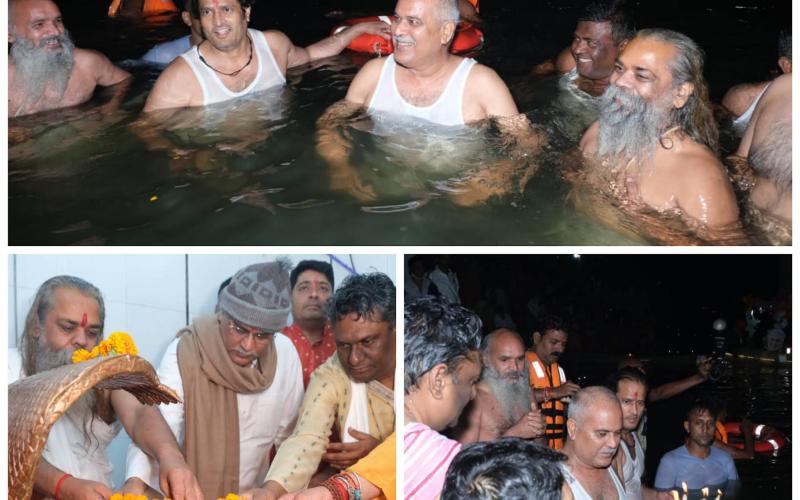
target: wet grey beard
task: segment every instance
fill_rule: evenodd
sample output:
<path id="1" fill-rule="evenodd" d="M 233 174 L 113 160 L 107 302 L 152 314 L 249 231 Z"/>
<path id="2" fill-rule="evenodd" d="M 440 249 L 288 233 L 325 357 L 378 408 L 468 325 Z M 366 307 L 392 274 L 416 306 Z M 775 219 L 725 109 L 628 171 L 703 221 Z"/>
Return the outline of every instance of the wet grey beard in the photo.
<path id="1" fill-rule="evenodd" d="M 74 62 L 73 57 L 74 44 L 66 31 L 64 34 L 43 39 L 38 46 L 29 41 L 22 38 L 17 38 L 11 47 L 10 56 L 13 60 L 16 72 L 12 86 L 23 95 L 22 103 L 19 109 L 23 110 L 39 101 L 48 88 L 52 89 L 59 98 L 63 96 L 69 82 Z M 53 52 L 43 48 L 46 41 L 57 39 L 61 44 L 62 50 L 58 52 Z"/>
<path id="2" fill-rule="evenodd" d="M 489 387 L 496 399 L 506 419 L 508 426 L 512 425 L 516 422 L 526 413 L 530 410 L 532 394 L 529 383 L 529 378 L 526 371 L 519 371 L 517 380 L 513 381 L 495 370 L 492 366 L 487 363 L 483 371 L 482 379 Z"/>
<path id="3" fill-rule="evenodd" d="M 635 160 L 638 166 L 651 163 L 656 147 L 663 131 L 668 127 L 671 110 L 671 105 L 657 102 L 647 103 L 642 97 L 629 93 L 615 85 L 610 85 L 601 97 L 600 108 L 598 147 L 597 156 L 602 159 L 613 158 L 621 160 Z"/>

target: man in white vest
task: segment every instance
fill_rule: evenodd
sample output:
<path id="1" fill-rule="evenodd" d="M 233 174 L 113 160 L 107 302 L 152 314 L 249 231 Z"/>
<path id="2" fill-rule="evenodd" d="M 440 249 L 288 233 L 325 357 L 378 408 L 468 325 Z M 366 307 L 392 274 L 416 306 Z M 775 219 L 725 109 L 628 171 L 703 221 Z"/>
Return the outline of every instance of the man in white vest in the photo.
<path id="1" fill-rule="evenodd" d="M 394 431 L 395 419 L 393 396 L 395 369 L 395 286 L 385 274 L 373 273 L 348 277 L 333 296 L 329 304 L 329 317 L 333 327 L 337 345 L 337 355 L 330 358 L 314 372 L 307 389 L 294 431 L 280 448 L 267 475 L 267 480 L 262 490 L 252 492 L 254 498 L 274 499 L 288 492 L 297 491 L 307 486 L 322 460 L 339 469 L 347 468 L 366 455 Z M 343 443 L 329 443 L 329 435 L 333 424 Z"/>
<path id="2" fill-rule="evenodd" d="M 304 48 L 295 46 L 284 33 L 273 30 L 262 31 L 248 28 L 253 0 L 198 0 L 192 3 L 192 16 L 199 19 L 205 39 L 175 60 L 162 72 L 149 95 L 144 108 L 145 112 L 163 109 L 210 105 L 285 84 L 285 73 L 288 68 L 338 54 L 355 38 L 364 33 L 378 34 L 387 38 L 388 27 L 384 22 L 360 23 Z"/>

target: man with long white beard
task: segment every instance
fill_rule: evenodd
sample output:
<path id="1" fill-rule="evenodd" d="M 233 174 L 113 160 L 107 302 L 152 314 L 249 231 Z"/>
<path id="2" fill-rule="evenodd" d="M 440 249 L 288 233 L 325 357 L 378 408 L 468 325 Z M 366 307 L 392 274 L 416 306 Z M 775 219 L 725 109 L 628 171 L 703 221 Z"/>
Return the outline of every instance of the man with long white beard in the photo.
<path id="1" fill-rule="evenodd" d="M 602 98 L 600 119 L 589 127 L 579 145 L 584 156 L 590 159 L 590 168 L 606 175 L 611 188 L 617 197 L 663 212 L 680 215 L 685 221 L 709 228 L 736 226 L 739 214 L 731 184 L 717 156 L 718 130 L 713 117 L 706 84 L 703 75 L 703 54 L 695 42 L 682 34 L 664 29 L 640 30 L 618 57 L 609 87 Z"/>
<path id="2" fill-rule="evenodd" d="M 194 500 L 202 498 L 200 489 L 166 423 L 156 407 L 143 405 L 131 394 L 123 390 L 95 390 L 89 392 L 71 406 L 52 426 L 34 477 L 35 496 L 60 499 L 89 499 L 108 498 L 111 494 L 112 466 L 105 450 L 122 426 L 136 444 L 161 466 L 156 480 L 163 491 L 175 500 Z M 45 281 L 38 290 L 26 318 L 19 349 L 9 349 L 8 380 L 10 384 L 19 378 L 33 375 L 71 363 L 73 352 L 78 349 L 90 350 L 102 341 L 105 318 L 104 301 L 98 289 L 82 279 L 71 276 L 56 276 Z M 122 488 L 124 493 L 131 492 L 129 483 Z"/>
<path id="3" fill-rule="evenodd" d="M 131 79 L 130 74 L 115 66 L 102 53 L 75 47 L 65 28 L 59 8 L 50 0 L 10 0 L 9 5 L 9 27 L 8 40 L 11 45 L 8 64 L 8 111 L 10 116 L 22 116 L 52 109 L 74 106 L 89 100 L 97 86 L 109 87 Z M 120 85 L 118 93 L 119 99 L 127 89 L 127 85 Z"/>
<path id="4" fill-rule="evenodd" d="M 540 439 L 545 433 L 545 421 L 534 399 L 529 385 L 524 345 L 520 337 L 516 332 L 506 329 L 499 329 L 489 334 L 482 340 L 481 349 L 484 366 L 481 380 L 477 386 L 477 394 L 462 416 L 462 428 L 458 432 L 458 439 L 462 444 L 492 440 L 502 437 L 516 437 L 540 440 L 540 444 L 546 444 Z"/>

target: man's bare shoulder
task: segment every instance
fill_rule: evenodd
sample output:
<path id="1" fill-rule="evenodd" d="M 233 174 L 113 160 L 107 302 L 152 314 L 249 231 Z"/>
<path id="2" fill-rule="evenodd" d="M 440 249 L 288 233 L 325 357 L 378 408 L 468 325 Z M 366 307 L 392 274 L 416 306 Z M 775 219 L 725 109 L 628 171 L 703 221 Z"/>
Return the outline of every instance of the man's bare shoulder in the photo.
<path id="1" fill-rule="evenodd" d="M 82 49 L 77 47 L 73 49 L 73 56 L 75 65 L 83 67 L 99 67 L 108 64 L 112 64 L 109 58 L 100 52 L 92 49 Z"/>
<path id="2" fill-rule="evenodd" d="M 749 107 L 758 94 L 770 82 L 758 82 L 756 83 L 744 83 L 736 85 L 730 88 L 722 99 L 722 105 L 736 117 L 741 116 Z"/>
<path id="3" fill-rule="evenodd" d="M 579 147 L 584 156 L 593 156 L 597 151 L 597 139 L 599 132 L 599 121 L 595 121 L 586 131 L 579 142 Z"/>
<path id="4" fill-rule="evenodd" d="M 565 74 L 571 71 L 575 68 L 576 63 L 570 47 L 567 47 L 561 51 L 556 58 L 555 63 L 555 69 L 558 74 Z"/>
<path id="5" fill-rule="evenodd" d="M 289 37 L 283 32 L 276 30 L 266 30 L 262 32 L 270 47 L 273 51 L 282 50 L 288 51 L 293 45 Z"/>

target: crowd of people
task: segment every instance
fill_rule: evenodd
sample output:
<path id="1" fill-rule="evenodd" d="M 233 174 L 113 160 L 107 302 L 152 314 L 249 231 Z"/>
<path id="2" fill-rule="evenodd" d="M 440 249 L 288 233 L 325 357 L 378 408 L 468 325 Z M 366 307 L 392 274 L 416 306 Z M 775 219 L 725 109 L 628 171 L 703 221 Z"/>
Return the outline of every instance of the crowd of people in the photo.
<path id="1" fill-rule="evenodd" d="M 573 43 L 552 62 L 538 65 L 534 74 L 552 72 L 564 73 L 564 84 L 594 99 L 595 119 L 580 139 L 579 148 L 584 158 L 580 175 L 564 174 L 579 187 L 592 186 L 591 193 L 613 194 L 621 214 L 613 215 L 575 194 L 575 205 L 619 230 L 631 215 L 645 235 L 667 243 L 687 242 L 670 237 L 662 218 L 682 220 L 685 232 L 707 243 L 753 243 L 741 224 L 744 217 L 761 231 L 758 242 L 789 243 L 791 235 L 791 34 L 785 32 L 780 43 L 779 68 L 786 73 L 770 82 L 733 87 L 722 103 L 742 136 L 733 158 L 738 167 L 725 168 L 719 156 L 719 126 L 704 76 L 704 52 L 687 34 L 655 27 L 634 31 L 618 1 L 591 2 L 577 20 Z M 153 48 L 144 59 L 166 65 L 144 103 L 145 122 L 159 116 L 157 122 L 180 108 L 206 106 L 286 84 L 286 69 L 340 53 L 352 40 L 365 33 L 393 40 L 394 54 L 368 61 L 355 76 L 343 100 L 331 106 L 318 121 L 317 152 L 331 167 L 331 187 L 365 201 L 375 199 L 375 188 L 364 182 L 350 161 L 351 147 L 338 131 L 356 112 L 407 117 L 438 125 L 463 126 L 490 119 L 515 148 L 508 161 L 471 171 L 449 195 L 455 204 L 473 205 L 524 186 L 537 170 L 533 164 L 513 158 L 536 158 L 546 139 L 519 110 L 506 84 L 491 68 L 448 51 L 464 8 L 455 0 L 398 0 L 390 25 L 381 21 L 358 23 L 306 47 L 297 47 L 282 31 L 249 29 L 253 0 L 187 0 L 178 4 L 189 35 Z M 114 87 L 122 97 L 132 77 L 98 52 L 74 47 L 53 0 L 14 0 L 9 3 L 9 114 L 15 117 L 82 103 L 90 98 L 96 87 Z"/>
<path id="2" fill-rule="evenodd" d="M 728 445 L 718 433 L 722 411 L 710 398 L 699 399 L 688 409 L 684 420 L 685 444 L 661 457 L 653 484 L 645 484 L 645 412 L 648 402 L 670 398 L 708 380 L 709 362 L 700 363 L 697 374 L 651 389 L 642 363 L 637 357 L 625 357 L 604 385 L 582 387 L 570 380 L 558 362 L 567 347 L 570 327 L 562 320 L 550 317 L 533 336 L 533 346 L 527 353 L 519 333 L 503 328 L 483 335 L 482 323 L 475 313 L 442 297 L 424 296 L 405 303 L 405 362 L 404 492 L 408 499 L 461 498 L 483 499 L 670 499 L 688 494 L 691 498 L 736 497 L 741 486 L 731 451 L 736 458 L 752 458 L 752 442 L 748 453 Z"/>
<path id="3" fill-rule="evenodd" d="M 34 477 L 35 494 L 60 499 L 108 498 L 112 495 L 111 468 L 106 447 L 123 426 L 131 439 L 121 493 L 183 499 L 220 498 L 232 493 L 251 500 L 286 498 L 341 498 L 341 492 L 353 494 L 347 498 L 395 498 L 394 384 L 395 370 L 395 284 L 381 272 L 349 276 L 335 289 L 332 266 L 328 262 L 304 260 L 293 267 L 286 259 L 243 267 L 220 289 L 215 313 L 197 317 L 177 333 L 158 364 L 158 379 L 178 395 L 180 403 L 156 407 L 144 405 L 125 390 L 91 390 L 53 425 Z M 9 383 L 72 363 L 74 350 L 91 350 L 102 341 L 106 327 L 103 295 L 97 287 L 76 276 L 56 276 L 43 283 L 36 293 L 16 349 L 9 351 Z"/>

